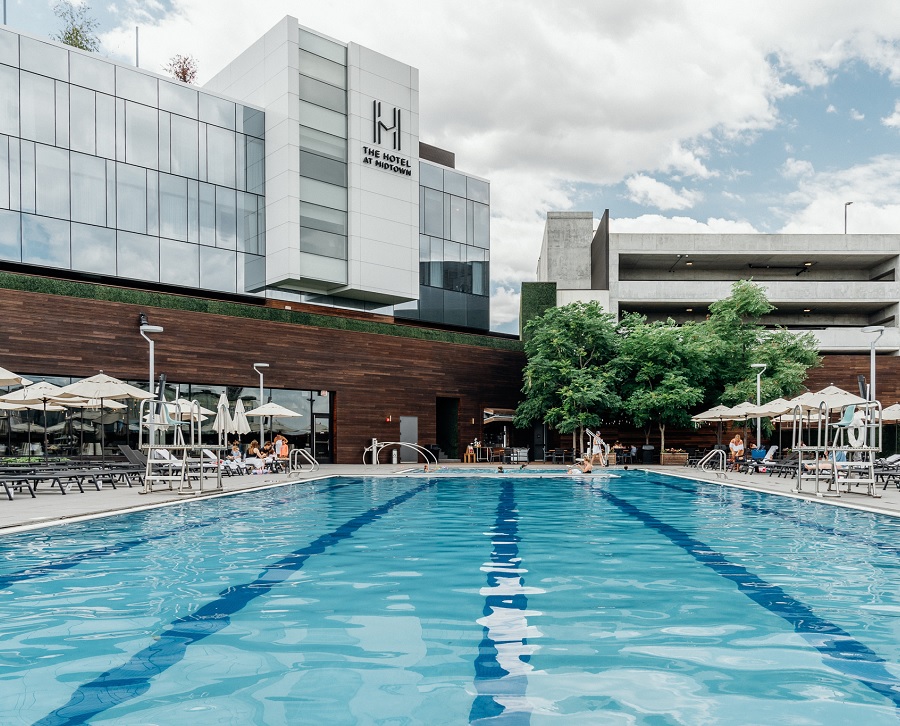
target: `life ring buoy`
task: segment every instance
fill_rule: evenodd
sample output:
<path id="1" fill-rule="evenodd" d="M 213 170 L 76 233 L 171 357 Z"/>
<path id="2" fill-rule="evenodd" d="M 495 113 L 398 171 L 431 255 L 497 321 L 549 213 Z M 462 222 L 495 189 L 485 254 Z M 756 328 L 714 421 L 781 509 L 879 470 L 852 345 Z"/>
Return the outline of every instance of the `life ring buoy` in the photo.
<path id="1" fill-rule="evenodd" d="M 864 446 L 866 442 L 866 435 L 867 429 L 864 418 L 859 415 L 855 415 L 851 421 L 851 425 L 847 429 L 847 434 L 848 442 L 852 447 L 859 448 Z"/>

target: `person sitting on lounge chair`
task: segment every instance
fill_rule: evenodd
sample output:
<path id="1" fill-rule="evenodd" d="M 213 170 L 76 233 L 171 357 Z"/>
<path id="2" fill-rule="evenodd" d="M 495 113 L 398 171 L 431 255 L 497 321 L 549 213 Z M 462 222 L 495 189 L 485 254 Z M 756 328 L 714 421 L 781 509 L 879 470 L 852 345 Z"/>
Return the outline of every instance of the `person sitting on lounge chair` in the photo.
<path id="1" fill-rule="evenodd" d="M 260 449 L 258 441 L 254 439 L 250 443 L 247 449 L 247 454 L 244 462 L 253 467 L 253 473 L 263 473 L 266 463 L 265 456 L 261 449 Z"/>
<path id="2" fill-rule="evenodd" d="M 731 463 L 731 468 L 735 469 L 739 467 L 744 463 L 745 457 L 745 448 L 740 434 L 736 434 L 729 444 Z"/>
<path id="3" fill-rule="evenodd" d="M 827 458 L 820 459 L 816 462 L 808 463 L 804 465 L 807 470 L 812 471 L 816 469 L 823 470 L 839 470 L 847 468 L 847 461 L 846 452 L 842 450 L 830 453 Z"/>

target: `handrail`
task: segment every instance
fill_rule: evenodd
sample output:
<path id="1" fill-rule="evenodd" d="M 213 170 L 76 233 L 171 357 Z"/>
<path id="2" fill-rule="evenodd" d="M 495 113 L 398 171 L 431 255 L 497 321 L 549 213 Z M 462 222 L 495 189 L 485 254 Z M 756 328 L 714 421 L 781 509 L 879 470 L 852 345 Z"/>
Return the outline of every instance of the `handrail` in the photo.
<path id="1" fill-rule="evenodd" d="M 709 452 L 698 462 L 697 467 L 699 470 L 708 471 L 707 465 L 711 463 L 713 459 L 720 459 L 716 472 L 724 472 L 726 467 L 726 459 L 725 452 L 720 449 L 714 449 Z"/>
<path id="2" fill-rule="evenodd" d="M 315 472 L 320 468 L 320 464 L 306 449 L 300 448 L 295 448 L 290 451 L 289 466 L 289 475 L 303 471 L 304 462 L 300 459 L 305 459 L 311 466 L 310 472 Z"/>
<path id="3" fill-rule="evenodd" d="M 430 463 L 429 458 L 430 456 L 433 460 L 434 465 L 438 463 L 438 458 L 433 452 L 419 445 L 408 442 L 381 442 L 373 438 L 370 446 L 364 448 L 362 459 L 363 465 L 366 465 L 366 453 L 372 453 L 372 466 L 379 466 L 378 458 L 384 448 L 390 446 L 406 446 L 422 454 L 425 458 L 426 462 Z"/>

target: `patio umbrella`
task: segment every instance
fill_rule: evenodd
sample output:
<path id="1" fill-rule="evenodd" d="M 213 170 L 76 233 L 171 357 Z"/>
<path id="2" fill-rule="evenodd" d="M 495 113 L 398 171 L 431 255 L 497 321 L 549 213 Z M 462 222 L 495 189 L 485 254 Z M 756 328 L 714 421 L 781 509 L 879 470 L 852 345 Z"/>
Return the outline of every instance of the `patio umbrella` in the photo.
<path id="1" fill-rule="evenodd" d="M 300 417 L 303 415 L 293 411 L 273 402 L 270 402 L 245 413 L 247 417 L 253 416 L 256 417 L 289 418 Z"/>
<path id="2" fill-rule="evenodd" d="M 234 416 L 232 418 L 231 425 L 227 431 L 237 433 L 239 436 L 248 434 L 251 430 L 245 411 L 244 404 L 242 399 L 238 399 L 235 406 Z"/>
<path id="3" fill-rule="evenodd" d="M 39 381 L 0 397 L 0 401 L 22 405 L 26 407 L 39 406 L 43 407 L 43 425 L 41 429 L 44 434 L 44 456 L 47 457 L 47 438 L 46 434 L 47 424 L 46 416 L 48 409 L 48 403 L 65 406 L 77 399 L 67 398 L 60 387 L 45 381 Z M 30 444 L 30 429 L 29 431 L 29 446 Z"/>
<path id="4" fill-rule="evenodd" d="M 6 387 L 16 385 L 28 386 L 33 382 L 4 368 L 0 367 L 0 387 Z"/>
<path id="5" fill-rule="evenodd" d="M 886 407 L 882 411 L 882 422 L 887 423 L 892 423 L 900 421 L 900 403 Z"/>
<path id="6" fill-rule="evenodd" d="M 840 409 L 847 405 L 865 403 L 866 399 L 835 386 L 829 386 L 816 392 L 807 392 L 792 399 L 788 402 L 793 406 L 799 405 L 814 409 L 818 409 L 824 402 L 828 411 Z"/>
<path id="7" fill-rule="evenodd" d="M 229 404 L 227 395 L 224 391 L 220 396 L 217 406 L 216 417 L 212 425 L 213 430 L 217 432 L 219 436 L 219 445 L 225 445 L 225 434 L 231 430 L 233 424 L 229 412 Z"/>
<path id="8" fill-rule="evenodd" d="M 153 394 L 138 388 L 116 378 L 101 373 L 71 384 L 62 389 L 62 394 L 90 399 L 99 399 L 102 409 L 104 400 L 111 399 L 135 399 L 140 400 L 153 398 Z M 105 435 L 104 428 L 101 424 L 101 456 L 105 462 Z"/>
<path id="9" fill-rule="evenodd" d="M 127 405 L 111 400 L 103 402 L 99 399 L 71 399 L 72 402 L 66 404 L 68 407 L 79 410 L 79 414 L 80 422 L 73 422 L 73 428 L 79 431 L 79 446 L 78 451 L 83 454 L 84 450 L 84 434 L 85 430 L 95 433 L 94 424 L 84 425 L 84 418 L 91 420 L 102 420 L 103 414 L 102 409 L 93 414 L 93 409 L 100 409 L 100 407 L 112 409 L 126 409 Z M 84 411 L 92 410 L 92 415 L 88 416 Z"/>

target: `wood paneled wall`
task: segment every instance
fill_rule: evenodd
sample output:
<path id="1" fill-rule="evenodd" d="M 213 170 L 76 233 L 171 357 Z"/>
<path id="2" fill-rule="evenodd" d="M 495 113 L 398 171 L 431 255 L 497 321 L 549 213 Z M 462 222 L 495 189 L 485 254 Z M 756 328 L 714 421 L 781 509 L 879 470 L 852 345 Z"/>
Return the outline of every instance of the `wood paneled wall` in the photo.
<path id="1" fill-rule="evenodd" d="M 459 398 L 460 443 L 480 436 L 483 407 L 515 408 L 519 398 L 524 354 L 471 346 L 253 320 L 0 289 L 0 366 L 19 372 L 38 372 L 46 375 L 89 376 L 101 370 L 116 377 L 139 380 L 148 377 L 148 345 L 138 332 L 138 314 L 146 311 L 151 324 L 164 326 L 165 332 L 154 336 L 156 374 L 166 372 L 168 381 L 258 387 L 258 377 L 251 364 L 267 361 L 271 367 L 265 372 L 265 387 L 335 391 L 333 428 L 335 463 L 359 463 L 369 439 L 398 440 L 400 416 L 418 416 L 420 443 L 435 442 L 436 397 Z"/>

